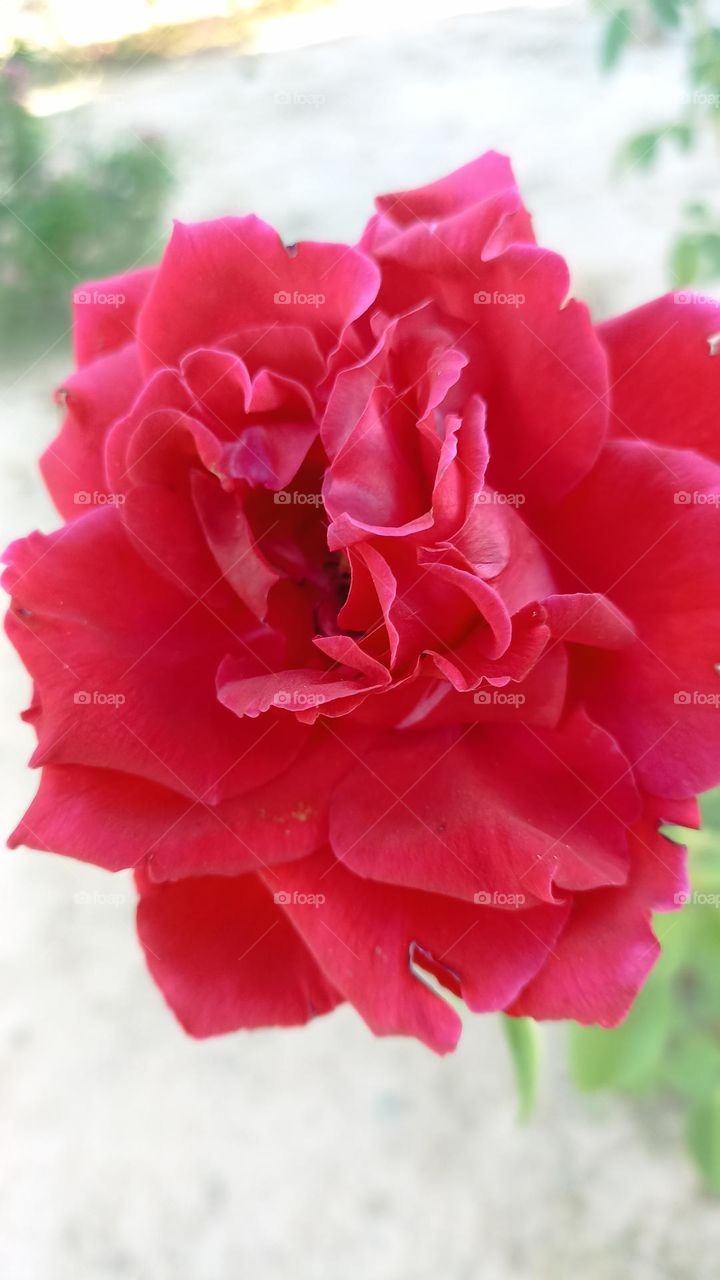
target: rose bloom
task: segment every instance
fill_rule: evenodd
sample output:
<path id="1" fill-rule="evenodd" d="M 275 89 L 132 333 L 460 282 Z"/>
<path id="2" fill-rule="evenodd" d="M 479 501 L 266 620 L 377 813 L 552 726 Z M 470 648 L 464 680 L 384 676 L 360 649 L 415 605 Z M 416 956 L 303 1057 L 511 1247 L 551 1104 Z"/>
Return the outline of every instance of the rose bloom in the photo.
<path id="1" fill-rule="evenodd" d="M 57 394 L 67 416 L 41 467 L 65 525 L 14 543 L 6 554 L 10 635 L 35 683 L 27 718 L 36 730 L 40 790 L 10 841 L 92 862 L 109 870 L 136 869 L 139 935 L 151 973 L 183 1026 L 195 1036 L 307 1021 L 349 1001 L 376 1034 L 411 1034 L 441 1053 L 456 1046 L 461 1022 L 444 988 L 472 1009 L 612 1026 L 625 1015 L 658 953 L 650 913 L 673 909 L 687 894 L 683 850 L 660 833 L 661 823 L 696 824 L 696 793 L 720 781 L 718 541 L 720 361 L 711 356 L 720 307 L 699 297 L 667 296 L 598 327 L 569 291 L 564 260 L 537 246 L 507 160 L 491 152 L 433 185 L 380 198 L 358 246 L 307 242 L 286 248 L 271 227 L 251 216 L 176 226 L 160 267 L 84 286 L 75 296 L 76 369 Z"/>

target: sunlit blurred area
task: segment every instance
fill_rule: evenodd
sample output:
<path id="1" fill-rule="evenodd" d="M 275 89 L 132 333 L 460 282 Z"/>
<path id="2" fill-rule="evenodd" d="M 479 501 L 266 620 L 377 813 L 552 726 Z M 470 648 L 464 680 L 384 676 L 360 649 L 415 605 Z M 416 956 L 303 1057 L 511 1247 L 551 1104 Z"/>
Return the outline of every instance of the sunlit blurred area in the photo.
<path id="1" fill-rule="evenodd" d="M 511 153 L 540 235 L 567 255 L 576 286 L 600 314 L 642 300 L 671 282 L 704 284 L 720 273 L 720 239 L 715 226 L 714 189 L 720 62 L 707 40 L 696 58 L 674 17 L 654 0 L 634 0 L 617 8 L 607 0 L 256 0 L 132 0 L 122 5 L 97 4 L 92 0 L 16 0 L 1 7 L 0 40 L 4 58 L 0 89 L 0 242 L 7 249 L 0 273 L 6 304 L 0 303 L 1 351 L 14 351 L 25 336 L 42 345 L 44 332 L 63 344 L 69 283 L 155 259 L 172 217 L 196 218 L 255 209 L 292 239 L 309 234 L 351 238 L 358 235 L 373 191 L 427 180 L 491 146 Z"/>
<path id="2" fill-rule="evenodd" d="M 7 50 L 16 38 L 40 49 L 56 52 L 68 47 L 108 46 L 152 33 L 185 27 L 185 32 L 174 33 L 187 49 L 194 38 L 197 48 L 215 41 L 225 42 L 242 37 L 262 47 L 281 47 L 373 31 L 415 27 L 444 18 L 506 7 L 515 7 L 513 0 L 425 0 L 303 0 L 128 0 L 122 5 L 100 5 L 91 0 L 14 0 L 6 5 L 0 23 L 0 48 Z M 569 0 L 529 0 L 527 7 L 555 7 Z"/>

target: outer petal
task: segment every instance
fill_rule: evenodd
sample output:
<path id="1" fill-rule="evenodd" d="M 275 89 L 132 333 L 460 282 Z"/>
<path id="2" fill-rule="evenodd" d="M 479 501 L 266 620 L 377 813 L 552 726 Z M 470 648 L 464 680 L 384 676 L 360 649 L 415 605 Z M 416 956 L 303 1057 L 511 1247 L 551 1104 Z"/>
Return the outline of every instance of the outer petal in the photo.
<path id="1" fill-rule="evenodd" d="M 237 332 L 244 324 L 271 327 L 302 324 L 310 330 L 322 351 L 327 352 L 337 345 L 343 329 L 366 310 L 377 292 L 378 270 L 367 256 L 340 244 L 300 243 L 291 257 L 274 229 L 254 216 L 245 218 L 225 218 L 189 225 L 176 223 L 151 294 L 143 310 L 139 331 L 143 365 L 147 373 L 164 365 L 177 365 L 182 356 L 198 346 L 209 347 Z"/>
<path id="2" fill-rule="evenodd" d="M 10 848 L 26 845 L 91 862 L 113 871 L 133 867 L 156 858 L 173 867 L 191 868 L 193 874 L 222 873 L 224 864 L 232 874 L 258 870 L 267 864 L 256 854 L 240 824 L 235 831 L 230 825 L 235 806 L 229 804 L 216 809 L 199 801 L 194 801 L 139 777 L 103 769 L 71 765 L 49 765 L 43 769 L 38 793 L 9 841 Z"/>
<path id="3" fill-rule="evenodd" d="M 717 586 L 720 557 L 720 468 L 696 455 L 635 442 L 615 442 L 608 445 L 593 472 L 567 502 L 543 535 L 576 579 L 568 586 L 605 594 L 634 624 L 639 640 L 615 653 L 589 653 L 577 666 L 577 686 L 592 715 L 616 736 L 646 789 L 656 795 L 683 798 L 720 782 L 720 684 L 715 667 L 720 659 L 720 593 Z"/>
<path id="4" fill-rule="evenodd" d="M 608 735 L 579 715 L 560 730 L 548 732 L 500 725 L 387 734 L 338 788 L 331 805 L 330 840 L 337 857 L 359 875 L 472 900 L 479 894 L 485 899 L 499 893 L 504 901 L 555 900 L 553 885 L 577 889 L 624 882 L 629 871 L 625 823 L 637 819 L 639 802 L 626 761 Z"/>
<path id="5" fill-rule="evenodd" d="M 439 180 L 422 187 L 379 196 L 375 202 L 378 212 L 368 223 L 361 241 L 362 247 L 371 252 L 376 252 L 397 237 L 399 231 L 412 231 L 414 227 L 426 228 L 444 243 L 450 243 L 455 251 L 460 252 L 470 244 L 489 243 L 498 248 L 509 243 L 534 240 L 530 218 L 522 203 L 508 157 L 491 151 Z"/>
<path id="6" fill-rule="evenodd" d="M 388 234 L 381 218 L 364 238 L 383 269 L 382 305 L 396 311 L 431 297 L 445 313 L 463 323 L 461 348 L 471 358 L 465 375 L 466 391 L 478 391 L 487 404 L 491 456 L 489 482 L 503 494 L 520 494 L 531 502 L 556 502 L 589 471 L 607 434 L 607 361 L 585 306 L 568 298 L 569 274 L 563 259 L 515 234 L 513 217 L 520 202 L 506 189 L 439 222 L 419 220 Z"/>
<path id="7" fill-rule="evenodd" d="M 328 801 L 335 784 L 352 765 L 368 739 L 367 733 L 347 731 L 343 725 L 341 735 L 327 736 L 320 729 L 302 757 L 280 776 L 244 796 L 212 805 L 201 799 L 193 800 L 131 774 L 70 764 L 45 765 L 36 797 L 8 841 L 11 848 L 24 845 L 92 862 L 111 871 L 145 864 L 154 882 L 193 876 L 236 876 L 308 854 L 328 842 Z M 342 749 L 347 736 L 353 748 Z"/>
<path id="8" fill-rule="evenodd" d="M 23 844 L 93 862 L 111 871 L 144 864 L 154 881 L 209 875 L 231 876 L 266 868 L 273 864 L 305 856 L 328 842 L 328 801 L 339 780 L 353 766 L 370 741 L 373 733 L 343 723 L 330 734 L 320 724 L 300 757 L 289 769 L 243 796 L 212 805 L 200 799 L 191 800 L 145 779 L 115 771 L 74 765 L 50 765 L 43 769 L 38 793 L 9 841 L 11 848 Z"/>
<path id="9" fill-rule="evenodd" d="M 651 926 L 651 909 L 673 910 L 685 899 L 687 884 L 685 865 L 686 850 L 657 834 L 655 822 L 646 818 L 635 830 L 631 844 L 633 870 L 629 886 L 620 890 L 607 889 L 577 896 L 568 925 L 543 969 L 518 999 L 510 1013 L 542 1019 L 571 1018 L 583 1024 L 615 1025 L 624 1018 L 661 950 Z"/>
<path id="10" fill-rule="evenodd" d="M 159 886 L 140 880 L 141 898 L 138 909 L 138 932 L 151 973 L 186 1032 L 200 1038 L 236 1030 L 278 1025 L 299 1025 L 334 1008 L 341 999 L 322 973 L 266 887 L 254 875 L 230 879 L 205 877 Z"/>
<path id="11" fill-rule="evenodd" d="M 567 917 L 566 906 L 542 907 L 529 911 L 505 912 L 420 892 L 396 888 L 359 878 L 323 854 L 283 867 L 284 910 L 334 986 L 351 1002 L 376 1034 L 412 1034 L 441 1054 L 454 1048 L 461 1030 L 459 1018 L 412 970 L 411 961 L 435 975 L 449 989 L 461 995 L 473 1011 L 486 1011 L 504 1008 L 546 960 Z"/>
<path id="12" fill-rule="evenodd" d="M 155 266 L 86 283 L 75 289 L 73 295 L 73 324 L 75 353 L 78 365 L 84 365 L 121 347 L 131 341 L 135 335 L 139 313 L 156 274 Z"/>
<path id="13" fill-rule="evenodd" d="M 240 721 L 217 702 L 214 675 L 225 653 L 253 654 L 259 670 L 267 669 L 262 648 L 277 643 L 271 632 L 258 628 L 240 606 L 229 623 L 149 570 L 127 539 L 116 511 L 105 508 L 93 511 L 49 538 L 39 534 L 13 545 L 6 553 L 10 563 L 4 580 L 14 599 L 7 625 L 12 639 L 38 686 L 40 705 L 37 726 L 39 741 L 34 763 L 73 763 L 134 773 L 188 796 L 213 802 L 261 784 L 286 766 L 304 742 L 306 730 L 285 717 L 280 731 L 281 713 L 272 711 L 262 726 Z"/>
<path id="14" fill-rule="evenodd" d="M 720 462 L 720 429 L 718 411 L 720 396 L 720 355 L 714 354 L 708 339 L 720 334 L 720 303 L 689 293 L 667 295 L 600 325 L 599 332 L 608 354 L 612 397 L 611 435 L 629 438 L 640 438 L 674 447 L 695 449 Z"/>
<path id="15" fill-rule="evenodd" d="M 141 386 L 136 346 L 130 343 L 78 369 L 59 389 L 56 399 L 67 406 L 67 415 L 60 432 L 42 456 L 40 464 L 44 480 L 58 509 L 67 521 L 85 513 L 89 504 L 109 498 L 104 465 L 104 440 L 113 422 L 128 411 Z"/>
<path id="16" fill-rule="evenodd" d="M 518 195 L 514 176 L 508 156 L 493 151 L 489 151 L 446 176 L 423 187 L 378 197 L 376 203 L 379 212 L 389 217 L 396 226 L 408 226 L 416 222 L 434 222 L 451 217 L 505 191 L 510 191 Z M 532 238 L 529 221 L 521 227 L 513 226 L 513 232 L 516 239 Z"/>

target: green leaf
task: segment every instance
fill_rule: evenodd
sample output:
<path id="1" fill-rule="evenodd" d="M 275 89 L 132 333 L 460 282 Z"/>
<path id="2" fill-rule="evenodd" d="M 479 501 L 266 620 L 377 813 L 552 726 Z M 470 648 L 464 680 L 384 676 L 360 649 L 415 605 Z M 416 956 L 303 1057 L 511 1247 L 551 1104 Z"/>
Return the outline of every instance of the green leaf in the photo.
<path id="1" fill-rule="evenodd" d="M 606 26 L 601 47 L 601 65 L 606 70 L 610 70 L 616 66 L 624 49 L 628 43 L 633 33 L 631 11 L 624 7 L 613 12 Z"/>
<path id="2" fill-rule="evenodd" d="M 708 1189 L 716 1194 L 720 1194 L 720 1085 L 717 1085 L 710 1093 L 695 1103 L 689 1114 L 687 1128 L 687 1139 L 689 1148 L 696 1161 Z"/>
<path id="3" fill-rule="evenodd" d="M 680 22 L 680 11 L 684 0 L 650 0 L 650 6 L 659 22 L 663 25 L 671 27 L 677 27 Z"/>
<path id="4" fill-rule="evenodd" d="M 620 150 L 617 161 L 621 167 L 640 170 L 650 168 L 657 159 L 661 143 L 672 140 L 683 153 L 689 151 L 693 143 L 694 133 L 692 126 L 685 122 L 668 124 L 644 131 L 630 137 Z"/>
<path id="5" fill-rule="evenodd" d="M 676 142 L 677 145 L 681 151 L 688 152 L 691 148 L 694 136 L 694 131 L 692 126 L 684 121 L 670 126 L 666 131 L 666 137 Z"/>
<path id="6" fill-rule="evenodd" d="M 637 999 L 629 1015 L 619 1027 L 609 1030 L 598 1027 L 571 1026 L 570 1063 L 573 1080 L 580 1089 L 588 1091 L 612 1086 L 619 1089 L 641 1091 L 653 1086 L 659 1076 L 665 1046 L 673 1018 L 673 999 L 670 985 L 657 970 Z"/>
<path id="7" fill-rule="evenodd" d="M 703 823 L 706 828 L 714 829 L 720 837 L 720 787 L 704 794 L 701 799 L 701 806 Z M 720 839 L 717 846 L 720 852 Z"/>
<path id="8" fill-rule="evenodd" d="M 673 1045 L 667 1056 L 663 1071 L 663 1082 L 692 1100 L 707 1095 L 720 1081 L 720 1043 L 710 1035 L 687 1031 L 680 1035 L 677 1043 Z"/>
<path id="9" fill-rule="evenodd" d="M 720 88 L 720 27 L 703 26 L 695 39 L 691 57 L 690 78 L 692 83 L 700 88 L 707 90 L 711 95 L 716 94 Z"/>
<path id="10" fill-rule="evenodd" d="M 674 287 L 681 287 L 691 284 L 696 281 L 698 275 L 699 255 L 696 237 L 694 234 L 681 236 L 677 239 L 672 247 L 670 255 L 670 273 Z"/>
<path id="11" fill-rule="evenodd" d="M 534 1107 L 539 1076 L 540 1046 L 539 1030 L 535 1021 L 531 1018 L 524 1017 L 518 1018 L 502 1014 L 502 1023 L 512 1059 L 516 1078 L 519 1098 L 518 1118 L 522 1121 L 528 1120 Z"/>
<path id="12" fill-rule="evenodd" d="M 629 1092 L 672 1090 L 688 1109 L 687 1132 L 689 1146 L 709 1190 L 720 1193 L 720 788 L 702 798 L 703 830 L 696 832 L 665 825 L 664 834 L 689 846 L 693 897 L 680 913 L 655 914 L 653 926 L 662 946 L 662 955 L 624 1024 L 614 1030 L 571 1027 L 571 1065 L 575 1081 L 584 1090 L 612 1087 Z M 712 213 L 708 212 L 706 229 L 702 224 L 702 210 L 697 210 L 700 223 L 685 237 L 698 257 L 697 270 L 703 272 L 712 261 L 710 237 L 720 245 L 720 231 L 712 231 Z"/>
<path id="13" fill-rule="evenodd" d="M 657 129 L 641 132 L 631 137 L 621 149 L 619 157 L 620 164 L 626 167 L 642 169 L 650 168 L 656 159 L 659 145 L 663 135 L 663 129 Z"/>

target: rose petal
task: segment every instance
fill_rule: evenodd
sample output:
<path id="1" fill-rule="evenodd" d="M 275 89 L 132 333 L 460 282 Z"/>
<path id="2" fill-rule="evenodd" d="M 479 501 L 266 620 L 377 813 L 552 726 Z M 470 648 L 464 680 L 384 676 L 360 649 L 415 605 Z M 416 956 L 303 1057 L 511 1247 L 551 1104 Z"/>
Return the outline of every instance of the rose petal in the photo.
<path id="1" fill-rule="evenodd" d="M 476 1012 L 504 1008 L 546 960 L 567 918 L 566 906 L 507 912 L 368 881 L 356 876 L 322 853 L 282 868 L 285 912 L 330 981 L 355 1007 L 376 1035 L 412 1034 L 441 1054 L 454 1049 L 461 1030 L 458 1015 L 412 971 L 411 962 L 432 972 Z M 309 905 L 309 894 L 318 905 Z"/>
<path id="2" fill-rule="evenodd" d="M 626 824 L 637 817 L 639 801 L 627 763 L 607 734 L 579 715 L 558 730 L 549 732 L 502 725 L 387 733 L 338 787 L 330 808 L 330 841 L 337 858 L 361 876 L 470 899 L 479 893 L 514 895 L 556 902 L 555 886 L 577 889 L 625 881 L 628 869 Z"/>
<path id="3" fill-rule="evenodd" d="M 114 422 L 128 411 L 141 386 L 137 350 L 134 344 L 128 344 L 80 368 L 57 390 L 56 400 L 66 406 L 67 412 L 59 434 L 42 455 L 40 468 L 50 494 L 64 519 L 71 520 L 84 513 L 88 505 L 108 500 L 109 493 L 104 464 L 104 446 L 106 437 Z"/>
<path id="4" fill-rule="evenodd" d="M 83 365 L 120 348 L 132 340 L 136 333 L 138 317 L 156 274 L 156 267 L 150 267 L 82 284 L 73 291 L 73 332 L 75 353 L 78 365 Z"/>
<path id="5" fill-rule="evenodd" d="M 659 955 L 660 947 L 651 926 L 651 908 L 675 910 L 687 895 L 686 850 L 657 834 L 654 822 L 645 818 L 631 837 L 632 872 L 629 885 L 622 890 L 608 889 L 577 895 L 568 925 L 543 968 L 508 1012 L 538 1019 L 571 1018 L 583 1024 L 614 1026 L 625 1017 L 637 993 Z"/>
<path id="6" fill-rule="evenodd" d="M 228 879 L 207 877 L 156 886 L 140 880 L 141 899 L 138 908 L 138 931 L 149 969 L 168 1003 L 186 1032 L 199 1038 L 256 1027 L 300 1025 L 333 1009 L 341 1001 L 264 885 L 254 875 Z"/>
<path id="7" fill-rule="evenodd" d="M 264 737 L 281 715 L 273 711 L 263 727 L 239 720 L 216 700 L 215 675 L 222 658 L 236 647 L 261 670 L 268 668 L 262 653 L 277 643 L 268 629 L 258 631 L 256 621 L 239 606 L 233 628 L 198 601 L 191 601 L 161 576 L 152 573 L 133 549 L 115 510 L 103 507 L 48 537 L 38 534 L 10 546 L 4 582 L 14 598 L 7 625 L 11 637 L 38 686 L 41 709 L 34 763 L 81 764 L 133 773 L 191 797 L 212 802 L 261 784 L 288 764 L 304 742 L 306 730 L 286 717 L 281 732 Z"/>
<path id="8" fill-rule="evenodd" d="M 691 293 L 668 294 L 605 323 L 598 330 L 608 354 L 612 396 L 611 435 L 632 439 L 642 439 L 680 448 L 694 448 L 720 463 L 720 439 L 716 409 L 720 388 L 720 358 L 714 355 L 709 340 L 720 333 L 720 303 Z"/>
<path id="9" fill-rule="evenodd" d="M 365 255 L 341 245 L 307 242 L 298 244 L 290 257 L 276 232 L 259 218 L 252 216 L 243 218 L 224 218 L 192 224 L 176 223 L 151 292 L 142 312 L 139 328 L 142 364 L 147 373 L 163 366 L 177 365 L 183 356 L 198 346 L 209 347 L 238 331 L 244 324 L 277 326 L 301 324 L 310 330 L 320 349 L 326 353 L 338 345 L 343 329 L 366 310 L 377 292 L 378 278 L 377 268 Z"/>
<path id="10" fill-rule="evenodd" d="M 634 625 L 639 641 L 616 652 L 588 653 L 578 666 L 577 683 L 592 715 L 616 737 L 648 792 L 679 799 L 720 782 L 720 682 L 714 665 L 720 660 L 720 603 L 717 566 L 720 555 L 720 468 L 696 455 L 635 442 L 610 443 L 592 473 L 566 503 L 542 535 L 575 576 L 574 586 L 604 594 Z"/>

